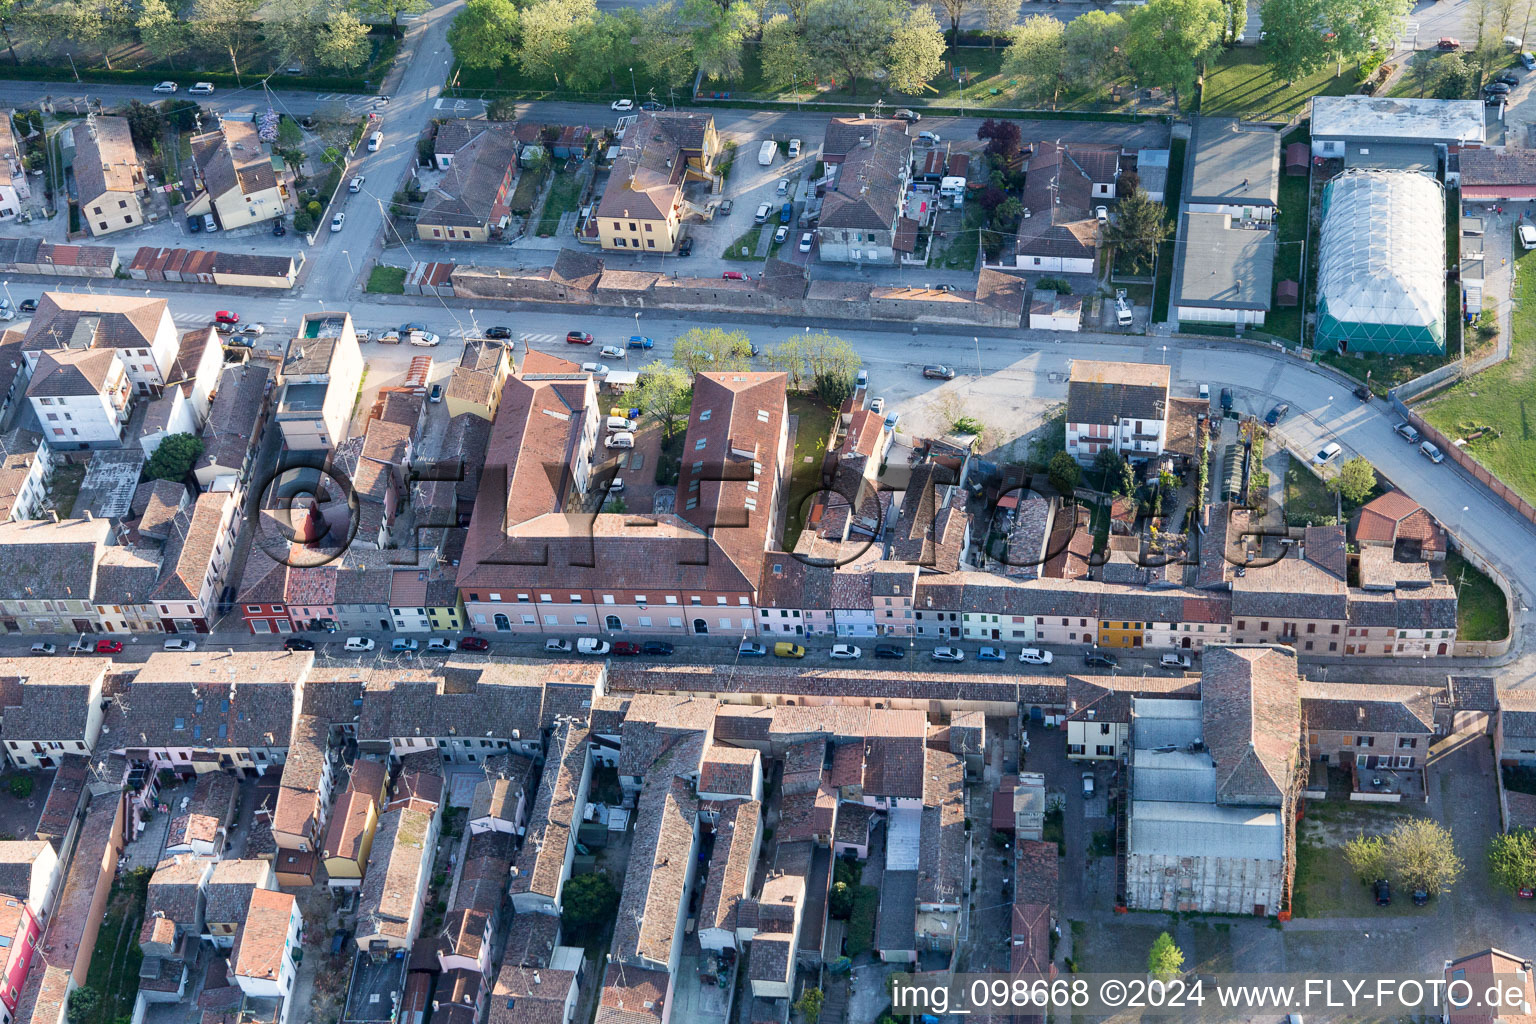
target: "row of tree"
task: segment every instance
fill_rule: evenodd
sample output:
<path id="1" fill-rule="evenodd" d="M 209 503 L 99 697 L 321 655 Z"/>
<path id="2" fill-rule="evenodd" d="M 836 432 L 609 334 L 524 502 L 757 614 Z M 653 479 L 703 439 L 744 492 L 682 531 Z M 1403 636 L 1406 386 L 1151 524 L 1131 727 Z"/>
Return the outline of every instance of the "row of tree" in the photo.
<path id="1" fill-rule="evenodd" d="M 67 51 L 80 57 L 97 53 L 111 70 L 113 50 L 138 42 L 158 61 L 169 61 L 188 54 L 227 58 L 236 75 L 242 74 L 242 65 L 260 45 L 275 66 L 294 63 L 332 71 L 346 71 L 362 67 L 369 56 L 368 23 L 428 10 L 430 0 L 194 0 L 186 11 L 169 0 L 99 0 L 90 4 L 69 0 L 0 0 L 0 26 L 13 62 L 20 63 L 15 44 L 18 35 L 28 47 L 50 57 Z"/>

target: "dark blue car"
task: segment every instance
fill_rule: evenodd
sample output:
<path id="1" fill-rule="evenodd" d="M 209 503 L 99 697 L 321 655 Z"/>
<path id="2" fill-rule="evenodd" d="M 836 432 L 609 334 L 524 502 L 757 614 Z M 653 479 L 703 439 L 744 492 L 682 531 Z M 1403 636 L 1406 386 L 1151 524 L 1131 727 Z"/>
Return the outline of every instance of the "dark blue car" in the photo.
<path id="1" fill-rule="evenodd" d="M 791 222 L 793 214 L 793 204 L 789 202 L 785 202 L 781 208 L 780 213 L 780 218 L 781 224 L 787 225 Z"/>

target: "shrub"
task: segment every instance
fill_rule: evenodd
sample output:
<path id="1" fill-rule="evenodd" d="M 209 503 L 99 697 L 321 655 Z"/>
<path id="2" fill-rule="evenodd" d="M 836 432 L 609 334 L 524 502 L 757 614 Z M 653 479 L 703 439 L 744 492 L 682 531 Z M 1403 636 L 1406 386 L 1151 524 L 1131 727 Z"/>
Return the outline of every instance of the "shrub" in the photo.
<path id="1" fill-rule="evenodd" d="M 314 220 L 306 211 L 299 211 L 294 215 L 293 222 L 294 231 L 304 234 L 310 233 L 314 226 Z"/>
<path id="2" fill-rule="evenodd" d="M 30 775 L 22 774 L 12 775 L 9 781 L 9 788 L 13 797 L 20 800 L 29 799 L 34 789 L 34 780 Z"/>
<path id="3" fill-rule="evenodd" d="M 317 220 L 321 217 L 323 206 L 318 200 L 313 200 L 306 204 L 305 210 L 313 220 Z"/>

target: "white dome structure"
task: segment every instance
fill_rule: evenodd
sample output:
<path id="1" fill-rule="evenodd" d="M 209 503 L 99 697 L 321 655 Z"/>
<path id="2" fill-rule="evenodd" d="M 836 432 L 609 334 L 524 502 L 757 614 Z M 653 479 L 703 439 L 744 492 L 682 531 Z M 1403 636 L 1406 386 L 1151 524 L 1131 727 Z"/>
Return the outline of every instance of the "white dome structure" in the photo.
<path id="1" fill-rule="evenodd" d="M 1418 354 L 1443 352 L 1445 343 L 1445 249 L 1446 201 L 1441 183 L 1425 174 L 1408 171 L 1357 169 L 1346 171 L 1325 185 L 1322 202 L 1323 217 L 1319 245 L 1318 303 L 1314 345 L 1317 350 Z"/>

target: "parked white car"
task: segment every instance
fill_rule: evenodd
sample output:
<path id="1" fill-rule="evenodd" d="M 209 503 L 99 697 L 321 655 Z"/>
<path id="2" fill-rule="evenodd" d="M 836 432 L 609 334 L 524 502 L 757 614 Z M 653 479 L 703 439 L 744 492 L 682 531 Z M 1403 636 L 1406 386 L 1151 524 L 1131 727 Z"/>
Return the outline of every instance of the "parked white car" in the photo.
<path id="1" fill-rule="evenodd" d="M 165 81 L 156 85 L 152 91 L 156 93 L 162 93 L 166 94 L 175 93 L 179 86 L 173 81 Z"/>
<path id="2" fill-rule="evenodd" d="M 603 346 L 600 350 L 600 355 L 605 358 L 622 359 L 625 357 L 625 350 L 617 346 Z"/>
<path id="3" fill-rule="evenodd" d="M 348 652 L 368 652 L 374 650 L 375 646 L 375 641 L 369 638 L 355 636 L 347 638 L 344 645 L 344 649 Z"/>
<path id="4" fill-rule="evenodd" d="M 418 347 L 434 347 L 440 344 L 440 336 L 432 332 L 413 332 L 410 341 L 410 345 Z"/>
<path id="5" fill-rule="evenodd" d="M 215 92 L 215 87 L 212 83 L 204 82 L 196 82 L 189 90 L 189 94 L 202 96 L 211 95 Z"/>
<path id="6" fill-rule="evenodd" d="M 1342 446 L 1336 442 L 1329 442 L 1313 457 L 1312 462 L 1318 466 L 1323 466 L 1331 462 L 1339 456 L 1342 452 Z"/>
<path id="7" fill-rule="evenodd" d="M 596 638 L 584 637 L 578 639 L 576 648 L 578 653 L 585 655 L 601 656 L 609 653 L 611 647 L 609 643 Z"/>
<path id="8" fill-rule="evenodd" d="M 345 212 L 337 212 L 333 217 L 330 224 L 330 230 L 333 232 L 340 232 L 343 228 L 345 220 Z"/>
<path id="9" fill-rule="evenodd" d="M 612 110 L 620 112 L 627 112 L 633 110 L 635 105 L 633 100 L 629 98 L 624 98 L 614 101 L 611 105 Z"/>
<path id="10" fill-rule="evenodd" d="M 435 652 L 452 652 L 458 650 L 458 645 L 455 640 L 445 638 L 433 637 L 428 640 L 428 650 Z"/>
<path id="11" fill-rule="evenodd" d="M 796 138 L 790 140 L 788 150 L 788 158 L 792 160 L 800 156 L 802 148 L 802 143 L 800 139 Z"/>
<path id="12" fill-rule="evenodd" d="M 1536 249 L 1536 225 L 1528 223 L 1521 223 L 1518 230 L 1519 238 L 1522 248 L 1527 250 Z"/>
<path id="13" fill-rule="evenodd" d="M 353 178 L 349 183 L 348 188 L 349 193 L 359 193 L 365 181 L 365 176 L 359 175 Z"/>
<path id="14" fill-rule="evenodd" d="M 830 651 L 830 657 L 834 659 L 856 660 L 861 657 L 862 652 L 860 647 L 854 645 L 844 644 L 835 644 Z"/>
<path id="15" fill-rule="evenodd" d="M 585 373 L 591 373 L 595 375 L 604 376 L 610 373 L 610 368 L 607 364 L 603 364 L 598 362 L 585 362 L 581 364 L 581 371 Z"/>
<path id="16" fill-rule="evenodd" d="M 572 645 L 570 641 L 565 639 L 550 639 L 546 641 L 544 649 L 546 652 L 559 653 L 570 653 L 572 650 Z"/>
<path id="17" fill-rule="evenodd" d="M 1020 653 L 1018 659 L 1022 663 L 1042 665 L 1051 665 L 1054 656 L 1049 652 L 1033 648 L 1024 648 Z"/>
<path id="18" fill-rule="evenodd" d="M 1192 663 L 1191 658 L 1187 655 L 1172 653 L 1163 653 L 1159 660 L 1160 667 L 1167 669 L 1182 670 L 1191 668 Z"/>
<path id="19" fill-rule="evenodd" d="M 163 649 L 167 651 L 178 652 L 194 652 L 197 648 L 196 642 L 182 639 L 169 639 L 164 642 Z"/>
<path id="20" fill-rule="evenodd" d="M 942 646 L 934 649 L 932 656 L 934 660 L 953 662 L 962 662 L 965 656 L 963 650 L 949 646 Z"/>

